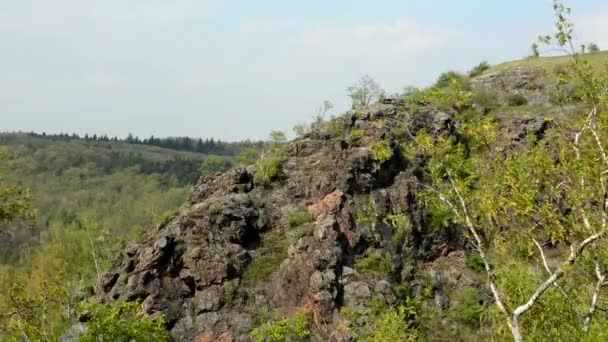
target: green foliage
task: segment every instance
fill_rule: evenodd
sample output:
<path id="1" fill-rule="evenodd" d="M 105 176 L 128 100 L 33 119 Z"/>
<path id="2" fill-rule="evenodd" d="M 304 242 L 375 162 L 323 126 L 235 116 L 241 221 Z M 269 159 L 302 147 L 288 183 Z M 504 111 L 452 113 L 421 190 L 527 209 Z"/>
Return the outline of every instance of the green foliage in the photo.
<path id="1" fill-rule="evenodd" d="M 532 53 L 530 57 L 535 58 L 541 57 L 540 56 L 539 45 L 537 43 L 533 43 L 530 48 L 531 48 L 531 53 Z"/>
<path id="2" fill-rule="evenodd" d="M 600 52 L 600 49 L 598 45 L 593 42 L 589 42 L 591 43 L 587 44 L 587 51 L 590 53 L 595 53 Z"/>
<path id="3" fill-rule="evenodd" d="M 247 148 L 246 148 L 242 151 L 236 156 L 236 160 L 242 165 L 247 165 L 255 163 L 255 162 L 258 158 L 260 154 L 260 152 L 258 149 L 251 147 Z"/>
<path id="4" fill-rule="evenodd" d="M 435 84 L 435 88 L 445 88 L 452 87 L 456 85 L 460 88 L 464 89 L 469 87 L 469 79 L 464 75 L 458 72 L 454 71 L 448 71 L 441 74 L 437 80 Z"/>
<path id="5" fill-rule="evenodd" d="M 472 252 L 468 254 L 465 262 L 467 267 L 472 270 L 478 272 L 482 272 L 485 270 L 485 266 L 482 259 L 479 254 L 478 252 Z"/>
<path id="6" fill-rule="evenodd" d="M 287 248 L 289 247 L 290 241 L 283 230 L 279 229 L 273 229 L 265 234 L 261 240 L 261 246 L 257 249 L 253 259 L 243 274 L 241 279 L 244 286 L 252 285 L 265 280 L 277 270 L 280 265 L 287 257 Z"/>
<path id="7" fill-rule="evenodd" d="M 403 92 L 402 97 L 406 105 L 407 105 L 415 112 L 418 107 L 425 104 L 427 100 L 425 95 L 425 91 L 419 88 L 410 86 L 404 88 Z"/>
<path id="8" fill-rule="evenodd" d="M 480 321 L 481 315 L 484 309 L 483 302 L 480 292 L 476 288 L 470 287 L 465 287 L 458 293 L 454 304 L 450 309 L 450 316 L 454 319 L 463 323 L 473 325 L 478 325 Z"/>
<path id="9" fill-rule="evenodd" d="M 385 140 L 379 141 L 374 144 L 371 148 L 374 153 L 374 159 L 378 165 L 379 165 L 390 159 L 393 155 L 393 151 L 390 146 L 389 142 L 386 138 Z"/>
<path id="10" fill-rule="evenodd" d="M 205 158 L 201 165 L 200 169 L 201 175 L 206 176 L 212 175 L 226 170 L 227 166 L 223 159 L 219 156 L 215 155 L 210 155 Z"/>
<path id="11" fill-rule="evenodd" d="M 291 227 L 294 228 L 301 226 L 305 224 L 313 221 L 313 218 L 307 210 L 302 210 L 291 214 L 288 218 L 288 222 Z"/>
<path id="12" fill-rule="evenodd" d="M 392 341 L 419 341 L 420 337 L 416 329 L 412 326 L 412 322 L 407 319 L 414 313 L 411 307 L 404 305 L 400 305 L 396 307 L 384 310 L 379 314 L 374 317 L 370 325 L 362 337 L 363 341 L 377 342 Z"/>
<path id="13" fill-rule="evenodd" d="M 474 77 L 478 76 L 482 74 L 487 70 L 491 68 L 491 65 L 486 61 L 482 61 L 470 71 L 469 72 L 469 77 Z"/>
<path id="14" fill-rule="evenodd" d="M 392 279 L 394 275 L 394 264 L 389 254 L 383 254 L 380 250 L 372 249 L 368 249 L 363 256 L 358 259 L 356 263 L 356 268 L 360 275 L 365 278 L 382 279 Z"/>
<path id="15" fill-rule="evenodd" d="M 402 242 L 404 235 L 410 233 L 412 229 L 411 223 L 408 216 L 404 214 L 388 214 L 383 220 L 386 224 L 392 227 L 394 231 L 393 232 L 392 241 L 395 246 L 398 246 Z"/>
<path id="16" fill-rule="evenodd" d="M 272 147 L 275 148 L 280 146 L 286 143 L 287 139 L 286 134 L 280 131 L 272 131 L 269 135 L 269 139 Z"/>
<path id="17" fill-rule="evenodd" d="M 441 75 L 435 85 L 425 91 L 424 95 L 426 103 L 433 104 L 443 111 L 451 111 L 462 112 L 470 107 L 473 94 L 470 90 L 470 80 L 465 76 L 456 72 L 450 71 Z"/>
<path id="18" fill-rule="evenodd" d="M 281 167 L 283 162 L 283 158 L 275 156 L 261 159 L 256 162 L 256 171 L 254 175 L 254 182 L 259 185 L 268 186 L 276 179 L 280 172 Z"/>
<path id="19" fill-rule="evenodd" d="M 340 122 L 336 117 L 329 121 L 328 130 L 333 138 L 343 138 L 344 136 L 344 129 Z"/>
<path id="20" fill-rule="evenodd" d="M 352 129 L 350 132 L 350 141 L 351 143 L 355 143 L 359 141 L 364 135 L 364 131 L 359 129 Z"/>
<path id="21" fill-rule="evenodd" d="M 268 323 L 259 328 L 255 328 L 250 334 L 256 342 L 280 342 L 288 340 L 291 341 L 307 341 L 310 337 L 310 314 L 299 311 L 293 319 L 286 318 L 270 323 Z"/>
<path id="22" fill-rule="evenodd" d="M 298 123 L 300 124 L 296 124 L 293 128 L 293 131 L 296 135 L 298 137 L 303 137 L 310 133 L 310 129 L 309 125 L 302 123 Z"/>
<path id="23" fill-rule="evenodd" d="M 495 109 L 499 106 L 499 102 L 498 95 L 495 91 L 489 89 L 481 88 L 473 91 L 472 101 L 477 108 L 481 109 L 482 112 L 486 114 Z"/>
<path id="24" fill-rule="evenodd" d="M 527 104 L 528 104 L 528 99 L 524 96 L 520 94 L 513 94 L 508 97 L 508 104 L 513 107 L 516 107 L 523 106 Z"/>
<path id="25" fill-rule="evenodd" d="M 24 229 L 18 220 L 6 227 L 20 233 L 11 238 L 3 238 L 0 242 L 0 340 L 57 340 L 66 328 L 76 319 L 75 304 L 81 299 L 89 296 L 99 276 L 120 253 L 121 247 L 127 240 L 138 239 L 145 230 L 163 222 L 175 213 L 175 209 L 186 200 L 189 188 L 181 185 L 174 172 L 143 174 L 139 158 L 121 159 L 125 164 L 112 166 L 112 150 L 92 145 L 88 147 L 79 141 L 55 142 L 46 139 L 16 136 L 7 141 L 11 150 L 10 166 L 4 175 L 9 183 L 20 183 L 32 191 L 31 207 L 37 210 L 36 229 Z M 179 155 L 184 152 L 166 151 L 144 146 L 130 147 L 145 150 L 141 158 L 153 158 L 157 161 L 172 160 L 171 154 Z M 112 145 L 116 153 L 124 147 Z"/>
<path id="26" fill-rule="evenodd" d="M 84 333 L 80 337 L 80 341 L 86 342 L 109 341 L 123 342 L 139 341 L 143 342 L 154 341 L 169 341 L 169 336 L 164 326 L 165 322 L 162 316 L 153 319 L 146 315 L 138 312 L 139 304 L 134 302 L 129 303 L 122 301 L 117 301 L 110 304 L 103 304 L 95 302 L 86 302 L 81 305 L 81 311 L 87 316 L 87 327 Z"/>
<path id="27" fill-rule="evenodd" d="M 0 224 L 7 224 L 19 218 L 22 218 L 26 216 L 30 213 L 31 205 L 31 198 L 29 190 L 19 185 L 4 184 L 3 179 L 3 171 L 0 166 Z M 0 148 L 0 161 L 2 161 L 6 156 L 4 151 Z"/>

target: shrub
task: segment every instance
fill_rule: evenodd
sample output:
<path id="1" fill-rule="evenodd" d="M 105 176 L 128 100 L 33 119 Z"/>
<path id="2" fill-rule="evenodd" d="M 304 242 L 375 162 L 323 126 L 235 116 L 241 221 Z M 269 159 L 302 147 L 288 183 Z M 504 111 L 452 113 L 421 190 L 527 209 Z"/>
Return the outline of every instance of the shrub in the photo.
<path id="1" fill-rule="evenodd" d="M 524 96 L 520 94 L 513 94 L 508 97 L 508 101 L 509 105 L 515 107 L 519 106 L 523 106 L 527 104 L 528 102 L 527 98 Z"/>
<path id="2" fill-rule="evenodd" d="M 465 262 L 467 267 L 472 270 L 478 272 L 480 272 L 484 271 L 485 267 L 483 261 L 478 253 L 474 252 L 468 255 Z"/>
<path id="3" fill-rule="evenodd" d="M 600 49 L 598 45 L 592 42 L 591 42 L 587 45 L 587 49 L 589 53 L 595 53 L 600 52 Z"/>
<path id="4" fill-rule="evenodd" d="M 288 222 L 291 227 L 294 228 L 301 226 L 307 223 L 312 222 L 313 219 L 309 212 L 305 210 L 304 210 L 296 212 L 288 217 Z"/>
<path id="5" fill-rule="evenodd" d="M 435 85 L 436 88 L 445 88 L 454 86 L 454 84 L 457 84 L 459 88 L 465 89 L 469 89 L 469 82 L 468 77 L 458 72 L 454 71 L 449 71 L 442 73 L 436 82 Z"/>
<path id="6" fill-rule="evenodd" d="M 481 314 L 483 311 L 483 302 L 480 294 L 478 290 L 472 287 L 466 287 L 458 294 L 454 306 L 451 307 L 450 312 L 452 318 L 466 324 L 478 324 L 480 320 Z"/>
<path id="7" fill-rule="evenodd" d="M 255 257 L 244 272 L 241 279 L 243 285 L 250 285 L 266 279 L 274 272 L 287 257 L 287 249 L 289 246 L 289 240 L 285 238 L 284 230 L 276 229 L 267 233 L 262 237 L 261 246 L 256 250 Z"/>
<path id="8" fill-rule="evenodd" d="M 249 148 L 246 148 L 242 151 L 236 156 L 237 161 L 241 164 L 247 165 L 248 164 L 252 164 L 256 161 L 259 156 L 260 152 L 255 148 L 251 147 L 247 147 Z"/>
<path id="9" fill-rule="evenodd" d="M 329 122 L 328 129 L 333 138 L 342 138 L 344 135 L 344 130 L 340 123 L 338 119 L 334 118 Z"/>
<path id="10" fill-rule="evenodd" d="M 483 61 L 476 66 L 470 71 L 469 72 L 469 77 L 475 77 L 480 75 L 491 67 L 489 63 L 487 61 Z"/>
<path id="11" fill-rule="evenodd" d="M 256 166 L 256 171 L 254 175 L 254 183 L 261 185 L 269 185 L 275 180 L 279 173 L 281 165 L 282 165 L 283 159 L 279 157 L 268 157 L 270 158 L 261 159 L 257 161 Z"/>
<path id="12" fill-rule="evenodd" d="M 254 329 L 250 334 L 256 342 L 263 342 L 268 341 L 272 342 L 293 341 L 302 341 L 310 339 L 310 315 L 306 313 L 300 312 L 293 319 L 285 318 L 269 324 L 265 324 L 264 326 Z"/>
<path id="13" fill-rule="evenodd" d="M 398 341 L 418 341 L 420 337 L 410 321 L 408 321 L 408 316 L 416 315 L 413 307 L 401 305 L 395 308 L 389 308 L 384 310 L 374 317 L 369 327 L 367 327 L 362 340 L 371 342 Z"/>
<path id="14" fill-rule="evenodd" d="M 136 341 L 146 342 L 153 341 L 169 341 L 169 336 L 164 326 L 164 320 L 162 316 L 154 319 L 145 314 L 138 312 L 139 304 L 134 302 L 117 301 L 110 304 L 103 304 L 96 302 L 87 302 L 81 305 L 80 309 L 88 318 L 86 331 L 80 336 L 80 341 L 86 342 L 109 341 L 127 342 Z"/>
<path id="15" fill-rule="evenodd" d="M 366 278 L 385 279 L 391 279 L 394 274 L 393 262 L 389 254 L 382 255 L 378 250 L 367 250 L 365 256 L 356 261 L 356 267 L 357 271 Z"/>
<path id="16" fill-rule="evenodd" d="M 352 129 L 350 133 L 350 141 L 351 143 L 355 143 L 356 142 L 362 138 L 364 134 L 363 130 L 357 129 Z"/>
<path id="17" fill-rule="evenodd" d="M 484 113 L 488 113 L 494 109 L 498 107 L 498 96 L 496 92 L 486 89 L 483 88 L 476 90 L 473 94 L 472 100 L 476 107 L 480 108 Z"/>
<path id="18" fill-rule="evenodd" d="M 376 143 L 372 146 L 372 150 L 374 153 L 374 160 L 380 164 L 388 160 L 392 157 L 393 153 L 392 149 L 390 148 L 388 140 L 385 139 Z"/>

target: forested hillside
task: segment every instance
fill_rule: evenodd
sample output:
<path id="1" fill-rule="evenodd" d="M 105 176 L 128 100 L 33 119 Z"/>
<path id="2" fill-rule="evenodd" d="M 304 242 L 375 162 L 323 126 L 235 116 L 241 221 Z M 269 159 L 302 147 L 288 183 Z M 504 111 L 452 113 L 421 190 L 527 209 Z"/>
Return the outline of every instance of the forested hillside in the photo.
<path id="1" fill-rule="evenodd" d="M 1 133 L 0 142 L 4 155 L 0 162 L 3 171 L 1 182 L 8 184 L 18 184 L 31 199 L 29 215 L 12 222 L 0 222 L 0 312 L 11 313 L 10 307 L 29 307 L 33 312 L 18 312 L 29 320 L 44 320 L 50 331 L 61 331 L 60 325 L 73 315 L 77 298 L 88 294 L 100 272 L 106 268 L 124 242 L 138 238 L 145 230 L 160 223 L 178 209 L 185 201 L 191 185 L 203 172 L 207 172 L 205 160 L 213 161 L 213 171 L 225 170 L 235 163 L 235 155 L 250 143 L 233 143 L 225 156 L 211 155 L 107 139 L 80 138 L 66 135 L 54 136 L 18 133 Z M 1 336 L 11 320 L 3 313 L 0 331 Z"/>

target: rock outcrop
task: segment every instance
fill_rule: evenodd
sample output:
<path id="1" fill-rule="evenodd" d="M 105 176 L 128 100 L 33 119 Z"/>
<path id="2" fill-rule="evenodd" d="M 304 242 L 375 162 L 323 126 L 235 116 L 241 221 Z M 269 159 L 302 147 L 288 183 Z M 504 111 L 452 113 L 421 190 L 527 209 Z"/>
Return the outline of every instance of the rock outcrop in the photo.
<path id="1" fill-rule="evenodd" d="M 423 182 L 424 157 L 405 158 L 400 143 L 412 138 L 410 134 L 423 128 L 433 136 L 453 133 L 456 124 L 451 115 L 430 108 L 421 110 L 414 116 L 401 100 L 389 99 L 368 108 L 350 112 L 334 120 L 315 124 L 310 133 L 283 146 L 280 152 L 283 162 L 274 182 L 268 186 L 254 183 L 255 166 L 239 167 L 220 175 L 201 179 L 193 188 L 187 208 L 148 233 L 143 241 L 127 246 L 117 266 L 106 273 L 96 290 L 96 296 L 103 301 L 122 300 L 141 300 L 143 310 L 153 315 L 161 312 L 165 317 L 173 339 L 177 341 L 248 341 L 250 331 L 278 313 L 288 318 L 303 309 L 313 317 L 312 336 L 320 340 L 349 340 L 349 335 L 342 336 L 334 334 L 344 308 L 366 308 L 374 301 L 392 304 L 401 296 L 397 285 L 406 284 L 410 295 L 420 295 L 431 281 L 434 290 L 433 301 L 439 311 L 446 309 L 450 300 L 446 294 L 450 287 L 474 286 L 484 290 L 483 278 L 464 267 L 466 240 L 457 228 L 438 230 L 432 228 L 424 202 L 416 196 Z M 543 132 L 544 128 L 529 120 L 515 126 L 513 135 Z M 535 82 L 526 75 L 515 73 L 516 87 L 526 87 Z M 490 87 L 495 76 L 491 75 L 477 84 L 481 87 Z M 292 223 L 290 218 L 299 213 L 308 219 Z M 401 217 L 405 222 L 393 222 L 386 217 Z M 365 316 L 354 324 L 365 325 Z M 380 158 L 378 148 L 384 149 Z"/>

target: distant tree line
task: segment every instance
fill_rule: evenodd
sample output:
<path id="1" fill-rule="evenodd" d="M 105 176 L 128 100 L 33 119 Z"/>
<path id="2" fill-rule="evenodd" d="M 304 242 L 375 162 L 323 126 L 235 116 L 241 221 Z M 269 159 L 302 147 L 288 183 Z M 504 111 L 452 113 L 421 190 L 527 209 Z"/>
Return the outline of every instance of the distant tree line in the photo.
<path id="1" fill-rule="evenodd" d="M 174 137 L 160 138 L 152 136 L 148 138 L 140 138 L 131 134 L 122 140 L 116 136 L 110 137 L 106 135 L 87 135 L 81 136 L 77 134 L 68 134 L 66 133 L 52 134 L 29 132 L 29 136 L 45 138 L 56 141 L 80 140 L 100 142 L 118 142 L 137 145 L 142 145 L 155 146 L 174 150 L 185 151 L 207 154 L 234 156 L 241 152 L 244 148 L 251 147 L 262 147 L 263 141 L 253 142 L 248 140 L 237 142 L 224 142 L 218 139 L 211 138 L 207 139 L 184 137 Z"/>

